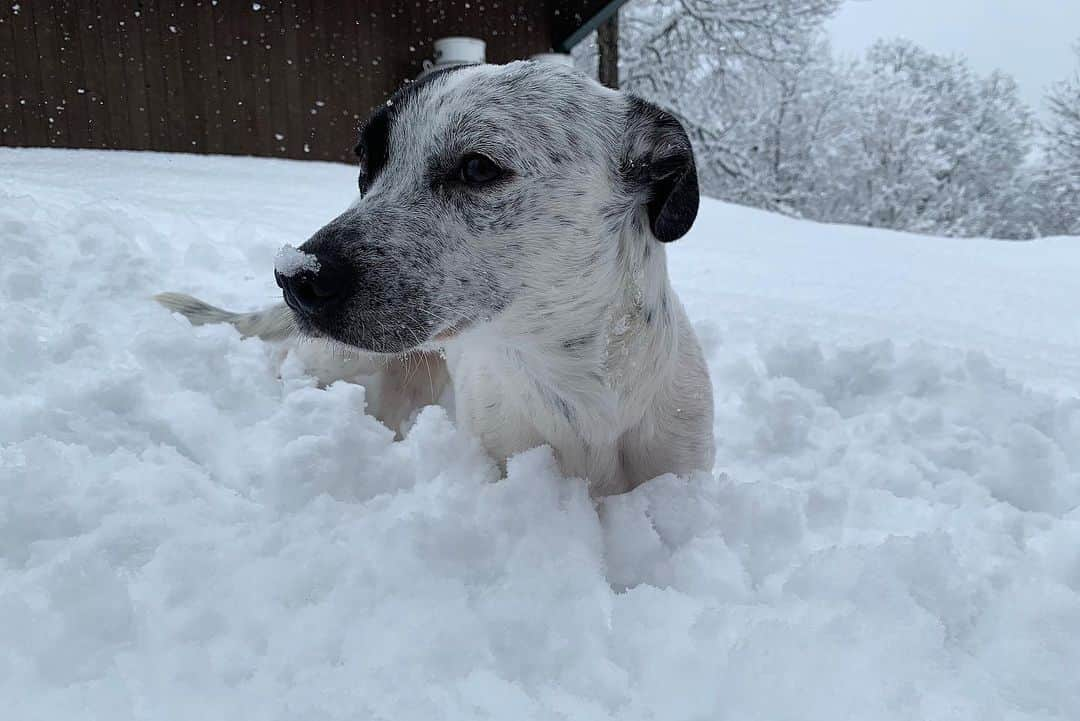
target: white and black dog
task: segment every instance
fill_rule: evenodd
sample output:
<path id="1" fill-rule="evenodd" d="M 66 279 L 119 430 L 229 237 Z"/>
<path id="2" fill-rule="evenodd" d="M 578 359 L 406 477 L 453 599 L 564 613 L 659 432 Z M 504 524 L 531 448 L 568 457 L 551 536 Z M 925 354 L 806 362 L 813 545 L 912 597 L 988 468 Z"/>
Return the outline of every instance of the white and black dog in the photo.
<path id="1" fill-rule="evenodd" d="M 382 376 L 374 414 L 396 430 L 417 407 L 434 402 L 449 379 L 457 418 L 498 461 L 541 444 L 551 445 L 565 474 L 587 479 L 594 496 L 622 493 L 659 474 L 711 470 L 714 451 L 711 385 L 698 341 L 668 278 L 664 245 L 687 234 L 698 210 L 699 194 L 694 157 L 686 134 L 676 118 L 643 100 L 607 88 L 571 70 L 550 64 L 519 62 L 501 66 L 479 65 L 439 72 L 404 88 L 369 118 L 359 139 L 360 195 L 353 205 L 310 238 L 275 274 L 286 303 L 254 314 L 231 314 L 181 294 L 164 294 L 157 299 L 197 323 L 230 322 L 244 334 L 272 338 L 298 334 L 331 340 L 321 352 L 346 346 L 359 357 L 349 372 L 379 371 Z M 410 357 L 428 368 L 409 373 Z"/>

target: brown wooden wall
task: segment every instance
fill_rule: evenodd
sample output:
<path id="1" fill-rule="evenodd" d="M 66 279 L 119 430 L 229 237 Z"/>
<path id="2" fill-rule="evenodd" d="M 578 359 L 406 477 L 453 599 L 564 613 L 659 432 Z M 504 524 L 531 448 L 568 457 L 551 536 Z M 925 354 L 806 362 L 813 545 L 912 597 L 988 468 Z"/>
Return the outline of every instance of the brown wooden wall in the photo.
<path id="1" fill-rule="evenodd" d="M 334 160 L 348 159 L 360 121 L 402 82 L 420 72 L 423 59 L 432 57 L 432 40 L 450 35 L 473 35 L 488 41 L 488 62 L 503 62 L 554 48 L 606 3 L 598 2 L 515 0 L 311 0 L 6 0 L 0 4 L 0 145 L 127 149 L 236 154 Z"/>

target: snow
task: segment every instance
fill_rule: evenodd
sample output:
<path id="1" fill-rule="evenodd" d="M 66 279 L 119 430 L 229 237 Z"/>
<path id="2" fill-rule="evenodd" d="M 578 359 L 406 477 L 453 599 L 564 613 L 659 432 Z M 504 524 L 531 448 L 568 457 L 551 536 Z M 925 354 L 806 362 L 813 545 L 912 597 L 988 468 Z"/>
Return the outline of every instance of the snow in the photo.
<path id="1" fill-rule="evenodd" d="M 290 244 L 284 244 L 275 256 L 274 265 L 276 272 L 286 277 L 291 277 L 302 271 L 314 273 L 318 271 L 320 266 L 317 257 L 299 250 Z"/>
<path id="2" fill-rule="evenodd" d="M 437 408 L 426 409 L 403 442 L 364 413 L 364 388 L 341 383 L 319 390 L 293 355 L 276 371 L 281 350 L 219 326 L 193 327 L 148 300 L 158 290 L 183 290 L 230 309 L 252 309 L 275 301 L 274 248 L 299 243 L 352 200 L 354 169 L 322 163 L 111 152 L 1 149 L 0 154 L 0 564 L 0 702 L 11 719 L 733 719 L 1080 719 L 1080 349 L 1080 238 L 1018 243 L 933 238 L 802 222 L 706 200 L 693 234 L 670 247 L 671 275 L 703 340 L 716 388 L 716 473 L 657 479 L 593 508 L 581 482 L 560 477 L 546 448 L 513 458 L 503 481 L 482 451 Z"/>

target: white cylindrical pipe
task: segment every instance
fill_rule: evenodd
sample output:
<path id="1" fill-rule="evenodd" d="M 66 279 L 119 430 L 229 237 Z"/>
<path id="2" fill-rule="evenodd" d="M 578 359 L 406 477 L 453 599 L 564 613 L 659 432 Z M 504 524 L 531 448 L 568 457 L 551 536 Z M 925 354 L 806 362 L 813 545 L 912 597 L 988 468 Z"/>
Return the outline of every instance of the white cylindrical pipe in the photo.
<path id="1" fill-rule="evenodd" d="M 544 62 L 572 67 L 574 67 L 574 62 L 572 56 L 566 53 L 559 53 L 552 52 L 548 53 L 540 53 L 530 56 L 533 61 Z"/>
<path id="2" fill-rule="evenodd" d="M 445 37 L 435 41 L 434 62 L 436 66 L 460 64 L 485 63 L 486 42 L 477 38 L 467 37 Z"/>
<path id="3" fill-rule="evenodd" d="M 481 64 L 485 62 L 486 43 L 478 38 L 456 36 L 437 39 L 434 43 L 434 60 L 424 60 L 422 64 L 423 69 L 416 79 L 422 78 L 435 70 L 461 65 Z"/>

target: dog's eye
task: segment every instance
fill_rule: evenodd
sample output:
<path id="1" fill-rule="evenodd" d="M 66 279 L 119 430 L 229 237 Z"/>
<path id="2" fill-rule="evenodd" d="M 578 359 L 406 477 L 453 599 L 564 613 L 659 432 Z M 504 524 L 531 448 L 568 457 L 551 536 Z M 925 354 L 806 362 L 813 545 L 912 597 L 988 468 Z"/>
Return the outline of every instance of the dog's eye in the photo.
<path id="1" fill-rule="evenodd" d="M 458 172 L 459 179 L 466 184 L 476 186 L 487 184 L 499 179 L 503 174 L 502 169 L 489 158 L 483 155 L 474 153 L 465 156 L 461 161 Z"/>

